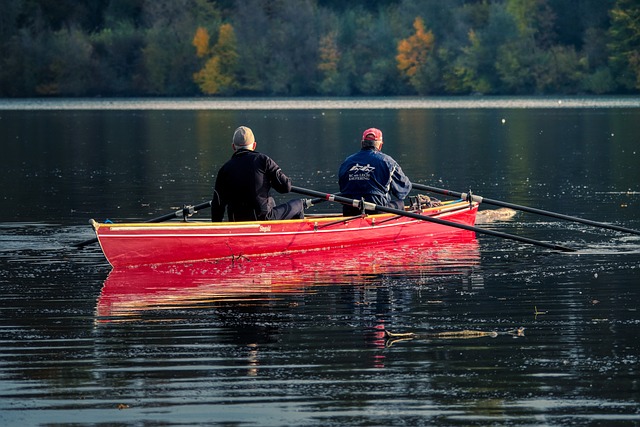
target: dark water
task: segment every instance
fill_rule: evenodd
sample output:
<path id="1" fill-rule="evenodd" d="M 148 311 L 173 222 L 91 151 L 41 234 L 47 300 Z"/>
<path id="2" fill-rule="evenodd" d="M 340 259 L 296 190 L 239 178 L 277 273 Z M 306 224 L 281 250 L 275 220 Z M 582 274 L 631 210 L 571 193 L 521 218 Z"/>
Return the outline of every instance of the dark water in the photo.
<path id="1" fill-rule="evenodd" d="M 343 157 L 357 149 L 361 130 L 375 125 L 385 132 L 385 150 L 398 160 L 413 181 L 609 223 L 640 230 L 640 108 L 520 108 L 509 103 L 510 108 L 423 108 L 174 110 L 170 109 L 84 110 L 0 110 L 0 182 L 0 425 L 636 425 L 640 424 L 640 237 L 525 213 L 483 227 L 579 249 L 571 255 L 479 234 L 476 239 L 409 249 L 399 257 L 362 250 L 327 258 L 323 263 L 295 257 L 152 272 L 112 273 L 98 248 L 72 249 L 70 244 L 92 237 L 87 220 L 146 220 L 186 203 L 208 200 L 217 168 L 229 157 L 232 129 L 242 124 L 254 128 L 259 149 L 271 155 L 299 186 L 336 192 L 336 170 Z M 466 329 L 484 332 L 497 331 L 499 335 L 465 338 L 437 335 Z M 385 340 L 384 331 L 417 333 L 414 340 Z M 511 331 L 525 327 L 523 336 Z"/>

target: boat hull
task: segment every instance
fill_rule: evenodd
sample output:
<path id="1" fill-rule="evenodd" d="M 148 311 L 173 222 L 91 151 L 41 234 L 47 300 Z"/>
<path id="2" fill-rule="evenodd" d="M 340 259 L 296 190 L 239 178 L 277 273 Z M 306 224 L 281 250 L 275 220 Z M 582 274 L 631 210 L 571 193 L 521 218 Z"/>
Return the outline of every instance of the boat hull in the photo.
<path id="1" fill-rule="evenodd" d="M 224 223 L 198 222 L 140 223 L 113 224 L 92 222 L 98 239 L 106 258 L 113 267 L 188 262 L 256 255 L 279 254 L 299 251 L 322 250 L 364 245 L 373 247 L 380 242 L 400 244 L 414 240 L 435 240 L 459 229 L 454 227 L 392 214 L 379 214 L 353 218 L 333 217 L 313 217 L 300 220 Z M 421 214 L 455 223 L 467 225 L 474 225 L 478 206 L 461 201 L 444 204 L 440 207 L 424 210 Z"/>

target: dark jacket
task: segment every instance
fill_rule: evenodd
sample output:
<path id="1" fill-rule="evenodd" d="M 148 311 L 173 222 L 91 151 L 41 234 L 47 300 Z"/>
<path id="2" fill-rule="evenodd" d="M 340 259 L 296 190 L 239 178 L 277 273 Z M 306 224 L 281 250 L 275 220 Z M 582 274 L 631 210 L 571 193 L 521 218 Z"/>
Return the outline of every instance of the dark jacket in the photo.
<path id="1" fill-rule="evenodd" d="M 397 162 L 390 156 L 371 147 L 367 147 L 348 157 L 339 168 L 339 183 L 341 196 L 356 199 L 364 198 L 364 200 L 382 206 L 389 206 L 391 201 L 391 195 L 401 200 L 405 198 L 411 190 L 411 183 Z"/>
<path id="2" fill-rule="evenodd" d="M 274 199 L 268 195 L 271 187 L 280 193 L 288 193 L 291 189 L 291 180 L 283 173 L 278 165 L 267 155 L 254 151 L 239 148 L 233 155 L 220 169 L 217 174 L 212 202 L 212 221 L 217 222 L 222 221 L 226 206 L 229 221 L 241 221 L 264 220 L 275 205 Z"/>

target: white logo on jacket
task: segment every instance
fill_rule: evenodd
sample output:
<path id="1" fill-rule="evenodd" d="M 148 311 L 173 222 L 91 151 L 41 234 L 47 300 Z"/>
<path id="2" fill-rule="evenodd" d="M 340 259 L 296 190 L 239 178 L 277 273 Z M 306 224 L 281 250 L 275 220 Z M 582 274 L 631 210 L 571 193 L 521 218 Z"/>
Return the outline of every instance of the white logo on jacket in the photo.
<path id="1" fill-rule="evenodd" d="M 365 166 L 360 165 L 356 164 L 349 169 L 349 180 L 369 180 L 372 172 L 376 169 L 373 167 L 369 164 Z"/>

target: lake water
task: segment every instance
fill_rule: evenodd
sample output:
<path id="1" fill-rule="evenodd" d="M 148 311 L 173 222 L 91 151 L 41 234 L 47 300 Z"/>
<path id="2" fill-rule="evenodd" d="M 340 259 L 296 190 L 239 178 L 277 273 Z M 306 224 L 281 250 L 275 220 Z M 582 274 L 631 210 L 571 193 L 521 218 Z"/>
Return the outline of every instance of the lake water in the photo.
<path id="1" fill-rule="evenodd" d="M 513 219 L 477 225 L 495 230 L 578 249 L 569 254 L 484 235 L 397 251 L 338 251 L 320 262 L 300 256 L 212 265 L 197 270 L 178 265 L 155 271 L 112 271 L 96 245 L 79 250 L 70 246 L 93 236 L 87 220 L 144 221 L 186 204 L 209 200 L 217 169 L 229 158 L 232 132 L 239 124 L 253 127 L 260 150 L 272 156 L 299 187 L 335 192 L 339 162 L 358 149 L 362 130 L 374 126 L 384 130 L 384 151 L 396 158 L 412 181 L 640 230 L 640 100 L 636 98 L 424 100 L 219 100 L 1 100 L 0 213 L 0 425 L 17 425 L 640 425 L 640 236 L 519 212 Z M 499 333 L 469 338 L 441 334 L 462 330 Z M 414 339 L 387 339 L 383 331 L 416 334 Z M 320 212 L 339 209 L 327 203 L 313 208 Z M 208 210 L 195 217 L 208 219 Z"/>

